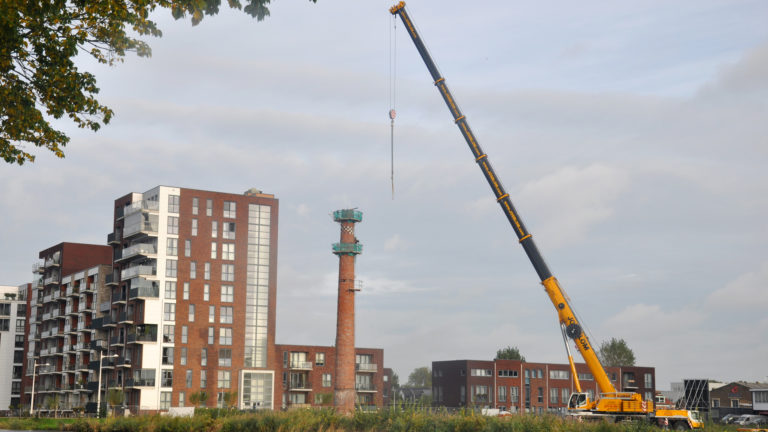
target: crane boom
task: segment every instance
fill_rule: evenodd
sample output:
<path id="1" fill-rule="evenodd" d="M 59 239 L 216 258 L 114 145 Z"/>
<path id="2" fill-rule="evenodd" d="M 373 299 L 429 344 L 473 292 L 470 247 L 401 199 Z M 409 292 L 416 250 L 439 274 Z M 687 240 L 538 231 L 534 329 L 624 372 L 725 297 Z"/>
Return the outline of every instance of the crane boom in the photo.
<path id="1" fill-rule="evenodd" d="M 494 170 L 486 153 L 482 150 L 469 125 L 465 116 L 463 115 L 439 71 L 405 9 L 405 2 L 401 1 L 390 9 L 391 14 L 399 15 L 412 40 L 421 56 L 433 80 L 450 111 L 456 124 L 464 137 L 476 161 L 492 190 L 498 202 L 541 281 L 558 314 L 559 322 L 565 327 L 567 336 L 574 340 L 578 349 L 595 379 L 599 387 L 601 393 L 616 393 L 615 388 L 608 377 L 589 340 L 573 311 L 564 292 L 546 264 L 531 235 L 526 228 Z"/>

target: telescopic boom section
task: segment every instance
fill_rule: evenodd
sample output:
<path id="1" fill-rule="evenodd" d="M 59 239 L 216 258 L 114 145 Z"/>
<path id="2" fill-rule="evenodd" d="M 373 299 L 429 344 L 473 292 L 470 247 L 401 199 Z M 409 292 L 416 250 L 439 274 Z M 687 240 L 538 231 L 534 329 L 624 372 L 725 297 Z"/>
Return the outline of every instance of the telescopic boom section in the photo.
<path id="1" fill-rule="evenodd" d="M 456 124 L 464 137 L 475 159 L 512 227 L 558 313 L 560 322 L 565 326 L 568 337 L 574 339 L 579 350 L 598 384 L 602 393 L 616 393 L 586 335 L 580 325 L 555 277 L 553 276 L 537 248 L 532 236 L 527 230 L 499 179 L 493 169 L 487 155 L 483 152 L 468 123 L 455 101 L 445 82 L 405 9 L 405 2 L 400 2 L 390 9 L 391 14 L 399 15 L 452 115 Z"/>

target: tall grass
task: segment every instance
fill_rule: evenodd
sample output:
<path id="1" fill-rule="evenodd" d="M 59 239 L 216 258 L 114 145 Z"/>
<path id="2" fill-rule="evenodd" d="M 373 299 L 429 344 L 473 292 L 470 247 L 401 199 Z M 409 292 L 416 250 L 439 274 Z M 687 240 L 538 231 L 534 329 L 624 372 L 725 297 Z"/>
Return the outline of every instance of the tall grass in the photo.
<path id="1" fill-rule="evenodd" d="M 65 430 L 76 432 L 388 432 L 601 432 L 660 432 L 661 430 L 649 424 L 641 422 L 616 424 L 604 423 L 580 423 L 550 415 L 516 415 L 505 417 L 487 417 L 470 410 L 449 413 L 443 409 L 408 407 L 385 409 L 374 412 L 357 412 L 351 416 L 342 415 L 331 409 L 314 410 L 276 411 L 266 411 L 254 413 L 244 413 L 228 410 L 197 410 L 194 417 L 180 417 L 176 418 L 158 415 L 101 419 L 81 419 L 64 421 L 55 419 L 0 419 L 0 429 L 22 430 L 31 429 Z M 704 428 L 708 432 L 735 432 L 735 427 L 709 424 Z"/>

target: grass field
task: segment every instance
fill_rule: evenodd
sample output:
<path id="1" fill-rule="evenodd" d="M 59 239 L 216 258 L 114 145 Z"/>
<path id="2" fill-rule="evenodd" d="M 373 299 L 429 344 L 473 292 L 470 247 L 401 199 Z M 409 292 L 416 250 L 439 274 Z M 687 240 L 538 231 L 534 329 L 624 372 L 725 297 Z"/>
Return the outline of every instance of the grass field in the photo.
<path id="1" fill-rule="evenodd" d="M 499 432 L 625 432 L 657 432 L 662 430 L 645 423 L 612 424 L 604 423 L 580 423 L 554 416 L 524 415 L 499 418 L 482 416 L 471 411 L 450 414 L 442 411 L 430 411 L 415 409 L 394 409 L 375 412 L 359 412 L 352 416 L 343 416 L 331 410 L 302 410 L 283 412 L 238 413 L 234 411 L 201 410 L 194 417 L 176 418 L 160 416 L 147 416 L 101 419 L 0 419 L 0 429 L 23 430 L 63 430 L 81 432 L 281 432 L 302 432 L 306 431 L 329 432 L 422 432 L 472 432 L 476 431 Z M 714 432 L 735 431 L 735 427 L 709 424 L 704 430 Z"/>

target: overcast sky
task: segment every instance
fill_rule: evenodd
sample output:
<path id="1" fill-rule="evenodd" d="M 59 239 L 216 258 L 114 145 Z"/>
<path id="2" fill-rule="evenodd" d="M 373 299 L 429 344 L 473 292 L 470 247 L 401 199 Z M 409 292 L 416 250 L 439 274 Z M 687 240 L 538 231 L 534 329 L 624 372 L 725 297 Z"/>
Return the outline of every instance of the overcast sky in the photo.
<path id="1" fill-rule="evenodd" d="M 384 348 L 386 364 L 405 380 L 412 369 L 438 360 L 491 359 L 499 347 L 517 346 L 529 361 L 566 362 L 555 311 L 400 22 L 392 35 L 391 1 L 275 0 L 264 23 L 229 9 L 195 27 L 163 10 L 155 14 L 165 36 L 151 41 L 153 58 L 127 57 L 124 64 L 109 69 L 82 58 L 81 65 L 96 72 L 101 100 L 116 111 L 113 121 L 96 134 L 59 123 L 73 138 L 62 161 L 39 151 L 35 164 L 0 166 L 0 284 L 16 285 L 29 281 L 39 251 L 63 241 L 106 244 L 114 198 L 164 185 L 240 193 L 254 186 L 280 199 L 277 343 L 333 345 L 338 260 L 330 251 L 340 231 L 329 215 L 333 210 L 357 206 L 365 215 L 356 232 L 365 249 L 357 261 L 357 276 L 364 285 L 357 298 L 357 346 Z M 549 266 L 569 294 L 595 344 L 613 337 L 626 339 L 640 365 L 656 367 L 658 389 L 685 378 L 768 381 L 768 89 L 768 3 L 764 1 L 639 1 L 621 2 L 415 1 L 408 2 L 409 12 Z M 395 197 L 390 187 L 390 38 L 396 46 L 394 169 Z"/>

